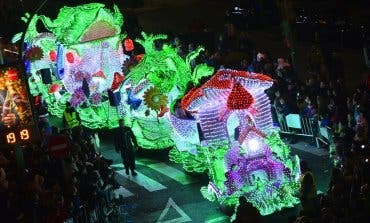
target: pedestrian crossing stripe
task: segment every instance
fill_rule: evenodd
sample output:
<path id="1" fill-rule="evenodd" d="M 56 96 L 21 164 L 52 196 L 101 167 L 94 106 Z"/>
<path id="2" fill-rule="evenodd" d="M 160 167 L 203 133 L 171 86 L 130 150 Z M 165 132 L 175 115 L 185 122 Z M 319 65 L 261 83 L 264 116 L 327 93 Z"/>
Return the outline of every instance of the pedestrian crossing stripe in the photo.
<path id="1" fill-rule="evenodd" d="M 124 168 L 124 165 L 121 163 L 116 163 L 118 164 L 115 164 L 109 165 L 113 168 Z"/>
<path id="2" fill-rule="evenodd" d="M 198 181 L 197 179 L 187 176 L 185 173 L 177 169 L 166 164 L 161 162 L 162 163 L 157 163 L 148 165 L 148 167 L 152 168 L 152 169 L 165 175 L 178 182 L 183 185 L 186 185 L 194 183 Z"/>
<path id="3" fill-rule="evenodd" d="M 140 161 L 136 161 L 136 164 L 142 165 L 150 168 L 162 174 L 167 176 L 183 185 L 186 185 L 198 182 L 199 180 L 196 178 L 188 176 L 182 171 L 181 171 L 162 162 L 147 165 L 143 163 Z M 111 165 L 111 167 L 117 169 L 121 169 L 125 166 L 121 163 L 117 163 L 119 164 L 115 164 Z"/>
<path id="4" fill-rule="evenodd" d="M 177 204 L 176 204 L 171 197 L 168 200 L 168 201 L 165 208 L 160 215 L 156 223 L 181 223 L 193 221 L 192 220 Z M 181 217 L 169 220 L 163 220 L 169 211 L 172 206 L 181 216 Z"/>
<path id="5" fill-rule="evenodd" d="M 125 170 L 121 170 L 116 172 L 118 173 L 118 174 L 131 181 L 143 187 L 150 192 L 152 192 L 160 190 L 167 189 L 165 186 L 145 175 L 137 171 L 136 170 L 137 176 L 126 175 Z"/>
<path id="6" fill-rule="evenodd" d="M 124 165 L 121 163 L 116 163 L 118 164 L 114 164 L 110 165 L 110 167 L 118 169 L 124 168 Z M 141 161 L 136 160 L 135 163 L 140 165 L 147 166 L 146 164 Z"/>
<path id="7" fill-rule="evenodd" d="M 122 186 L 120 186 L 120 187 L 112 192 L 114 197 L 116 198 L 120 198 L 118 197 L 121 196 L 124 198 L 130 197 L 135 195 L 134 194 Z"/>
<path id="8" fill-rule="evenodd" d="M 219 217 L 205 221 L 205 223 L 215 223 L 223 221 L 224 223 L 224 221 L 230 219 L 226 216 L 221 216 Z"/>

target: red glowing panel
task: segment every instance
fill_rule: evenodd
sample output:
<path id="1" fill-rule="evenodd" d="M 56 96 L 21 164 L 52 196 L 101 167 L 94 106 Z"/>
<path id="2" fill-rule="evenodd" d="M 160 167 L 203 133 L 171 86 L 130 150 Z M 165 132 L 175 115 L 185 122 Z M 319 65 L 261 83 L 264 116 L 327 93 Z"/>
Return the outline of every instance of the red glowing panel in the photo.
<path id="1" fill-rule="evenodd" d="M 228 97 L 227 102 L 227 107 L 230 109 L 246 109 L 250 107 L 250 106 L 254 101 L 253 97 L 239 82 L 235 83 L 231 92 Z"/>
<path id="2" fill-rule="evenodd" d="M 139 62 L 144 58 L 145 54 L 141 54 L 137 55 L 135 59 L 138 61 L 136 62 Z"/>
<path id="3" fill-rule="evenodd" d="M 74 57 L 73 53 L 69 52 L 66 54 L 66 58 L 69 63 L 74 63 Z"/>
<path id="4" fill-rule="evenodd" d="M 181 100 L 181 105 L 184 110 L 187 110 L 188 106 L 196 99 L 201 97 L 205 95 L 204 94 L 201 88 L 192 88 Z"/>
<path id="5" fill-rule="evenodd" d="M 55 62 L 57 58 L 57 53 L 53 50 L 52 49 L 49 53 L 49 57 L 52 62 Z"/>
<path id="6" fill-rule="evenodd" d="M 18 71 L 14 69 L 9 69 L 7 72 L 8 79 L 11 81 L 15 81 L 18 80 Z"/>
<path id="7" fill-rule="evenodd" d="M 134 44 L 132 40 L 128 38 L 124 40 L 124 46 L 126 51 L 130 51 L 134 50 Z"/>
<path id="8" fill-rule="evenodd" d="M 124 76 L 121 74 L 117 72 L 115 72 L 114 75 L 113 84 L 112 82 L 111 90 L 114 91 L 118 89 L 121 85 L 124 80 L 125 80 L 125 76 Z"/>

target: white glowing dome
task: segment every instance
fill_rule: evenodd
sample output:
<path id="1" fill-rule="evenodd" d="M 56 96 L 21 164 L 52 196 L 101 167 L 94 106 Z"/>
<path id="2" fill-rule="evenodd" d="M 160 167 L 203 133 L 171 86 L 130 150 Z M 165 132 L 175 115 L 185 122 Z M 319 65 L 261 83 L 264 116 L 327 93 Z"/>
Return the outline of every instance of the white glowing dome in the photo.
<path id="1" fill-rule="evenodd" d="M 257 139 L 253 138 L 251 140 L 250 138 L 247 142 L 248 149 L 249 151 L 254 153 L 258 151 L 260 146 L 259 143 L 259 141 Z"/>

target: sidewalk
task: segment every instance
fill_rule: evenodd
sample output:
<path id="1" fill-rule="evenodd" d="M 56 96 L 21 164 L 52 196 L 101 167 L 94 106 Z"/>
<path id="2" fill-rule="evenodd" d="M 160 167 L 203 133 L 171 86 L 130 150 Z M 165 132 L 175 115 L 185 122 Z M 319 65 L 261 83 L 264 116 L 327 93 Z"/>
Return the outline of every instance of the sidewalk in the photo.
<path id="1" fill-rule="evenodd" d="M 322 157 L 329 156 L 329 155 L 328 151 L 322 148 L 318 148 L 315 146 L 313 146 L 306 142 L 302 141 L 292 144 L 288 144 L 293 148 L 304 152 L 310 153 L 317 156 Z"/>

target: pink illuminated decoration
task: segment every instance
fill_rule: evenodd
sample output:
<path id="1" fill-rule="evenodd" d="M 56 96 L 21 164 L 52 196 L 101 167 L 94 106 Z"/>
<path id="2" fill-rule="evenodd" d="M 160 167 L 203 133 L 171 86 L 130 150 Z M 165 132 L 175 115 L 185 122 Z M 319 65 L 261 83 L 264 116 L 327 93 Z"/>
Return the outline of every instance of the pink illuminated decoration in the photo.
<path id="1" fill-rule="evenodd" d="M 138 94 L 137 93 L 145 88 L 149 81 L 147 80 L 145 80 L 143 81 L 135 87 L 132 93 L 134 94 Z"/>

